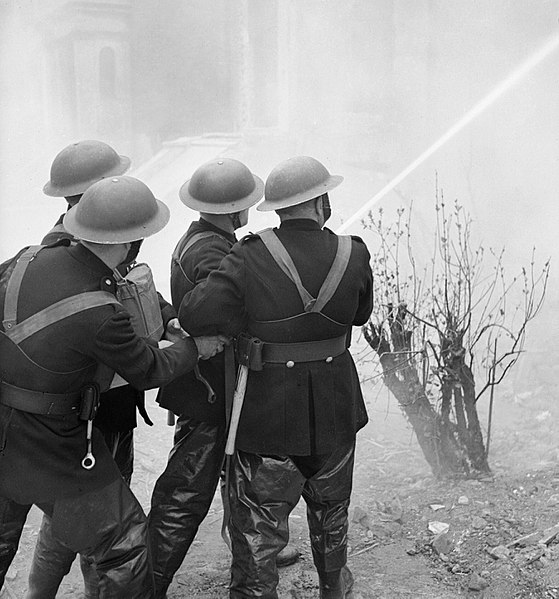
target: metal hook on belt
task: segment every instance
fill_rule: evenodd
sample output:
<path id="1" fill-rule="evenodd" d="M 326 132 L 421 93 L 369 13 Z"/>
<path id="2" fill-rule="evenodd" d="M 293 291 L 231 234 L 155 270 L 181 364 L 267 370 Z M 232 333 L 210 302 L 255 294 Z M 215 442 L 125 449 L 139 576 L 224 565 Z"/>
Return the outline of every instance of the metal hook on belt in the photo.
<path id="1" fill-rule="evenodd" d="M 201 373 L 198 364 L 194 368 L 194 372 L 196 379 L 202 383 L 206 389 L 207 395 L 207 401 L 211 404 L 215 403 L 216 399 L 216 394 L 214 390 L 208 381 Z"/>
<path id="2" fill-rule="evenodd" d="M 81 462 L 82 467 L 87 470 L 91 470 L 95 465 L 96 460 L 92 453 L 92 420 L 88 420 L 87 427 L 87 452 Z"/>
<path id="3" fill-rule="evenodd" d="M 93 419 L 95 418 L 99 404 L 100 397 L 100 393 L 98 385 L 94 383 L 85 386 L 82 390 L 82 395 L 81 399 L 80 412 L 79 416 L 81 420 L 87 420 L 87 432 L 86 436 L 87 442 L 87 452 L 81 462 L 81 466 L 87 470 L 91 470 L 95 465 L 96 460 L 92 452 L 92 439 Z"/>

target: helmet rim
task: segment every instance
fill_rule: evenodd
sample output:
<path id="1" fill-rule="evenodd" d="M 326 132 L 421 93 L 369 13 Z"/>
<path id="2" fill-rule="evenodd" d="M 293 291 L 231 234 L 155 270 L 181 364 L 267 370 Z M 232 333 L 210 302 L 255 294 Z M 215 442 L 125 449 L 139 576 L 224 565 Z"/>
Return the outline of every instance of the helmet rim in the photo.
<path id="1" fill-rule="evenodd" d="M 257 176 L 251 173 L 254 179 L 255 187 L 253 191 L 248 195 L 238 200 L 217 204 L 202 201 L 197 199 L 190 194 L 188 190 L 190 179 L 185 182 L 181 187 L 179 191 L 179 198 L 184 205 L 196 211 L 211 214 L 230 214 L 247 209 L 255 205 L 264 196 L 264 182 Z"/>
<path id="2" fill-rule="evenodd" d="M 147 238 L 163 229 L 169 221 L 170 217 L 170 211 L 167 205 L 157 199 L 158 212 L 146 223 L 140 226 L 126 228 L 117 231 L 98 229 L 94 230 L 76 223 L 75 213 L 71 214 L 77 207 L 77 205 L 70 209 L 63 218 L 63 227 L 77 239 L 93 243 L 105 245 L 113 245 L 127 243 Z"/>
<path id="3" fill-rule="evenodd" d="M 264 195 L 265 183 L 242 162 L 234 158 L 219 156 L 198 167 L 187 181 L 180 187 L 179 198 L 184 205 L 196 211 L 211 214 L 230 214 L 246 210 L 258 202 Z"/>
<path id="4" fill-rule="evenodd" d="M 284 198 L 280 200 L 265 200 L 258 205 L 256 209 L 263 212 L 272 211 L 297 205 L 327 193 L 341 184 L 344 179 L 342 175 L 330 175 L 327 179 L 319 184 L 315 185 L 308 189 Z"/>
<path id="5" fill-rule="evenodd" d="M 101 244 L 122 244 L 146 238 L 158 232 L 164 228 L 170 219 L 170 211 L 167 205 L 156 198 L 148 187 L 138 179 L 124 175 L 120 177 L 112 179 L 113 183 L 120 184 L 120 189 L 111 189 L 109 180 L 104 179 L 91 186 L 89 190 L 76 205 L 67 211 L 63 219 L 63 227 L 76 238 L 85 241 Z M 126 200 L 113 215 L 110 206 L 121 193 L 126 197 L 141 197 L 140 194 L 144 194 L 142 203 L 136 209 Z M 124 222 L 115 227 L 114 215 L 118 217 L 125 216 Z"/>

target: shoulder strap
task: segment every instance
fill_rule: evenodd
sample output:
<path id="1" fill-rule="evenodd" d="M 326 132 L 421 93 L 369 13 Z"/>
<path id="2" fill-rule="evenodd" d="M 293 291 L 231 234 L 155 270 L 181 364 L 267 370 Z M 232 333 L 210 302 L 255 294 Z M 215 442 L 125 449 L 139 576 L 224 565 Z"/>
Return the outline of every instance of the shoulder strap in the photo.
<path id="1" fill-rule="evenodd" d="M 177 245 L 173 254 L 173 259 L 180 263 L 182 260 L 186 252 L 197 242 L 202 239 L 214 236 L 226 239 L 225 237 L 214 231 L 199 231 L 191 236 L 187 241 L 185 245 L 179 251 L 182 241 L 187 237 L 188 233 L 183 236 Z"/>
<path id="2" fill-rule="evenodd" d="M 31 246 L 20 255 L 8 281 L 6 289 L 4 308 L 3 322 L 4 330 L 9 331 L 17 322 L 17 305 L 21 284 L 25 273 L 30 262 L 44 246 Z"/>
<path id="3" fill-rule="evenodd" d="M 17 344 L 37 332 L 75 313 L 102 305 L 119 303 L 115 297 L 108 292 L 102 291 L 86 292 L 65 298 L 47 307 L 31 316 L 20 323 L 17 322 L 17 307 L 20 289 L 23 278 L 29 264 L 44 246 L 30 246 L 19 258 L 7 283 L 4 307 L 3 325 L 5 333 L 13 342 Z"/>
<path id="4" fill-rule="evenodd" d="M 351 236 L 337 236 L 338 245 L 335 258 L 315 300 L 303 285 L 293 260 L 277 236 L 271 228 L 258 233 L 268 250 L 280 268 L 296 286 L 304 306 L 305 312 L 320 312 L 332 297 L 337 289 L 347 267 L 351 253 Z"/>
<path id="5" fill-rule="evenodd" d="M 339 285 L 348 265 L 351 253 L 352 243 L 350 236 L 337 236 L 338 243 L 336 255 L 329 272 L 320 290 L 315 304 L 312 311 L 315 312 L 320 312 L 333 296 Z"/>
<path id="6" fill-rule="evenodd" d="M 119 304 L 118 300 L 111 293 L 104 291 L 95 291 L 91 292 L 86 292 L 68 297 L 61 300 L 34 314 L 20 323 L 15 324 L 6 330 L 6 334 L 14 343 L 18 344 L 30 336 L 43 329 L 67 317 L 94 307 L 110 304 Z"/>
<path id="7" fill-rule="evenodd" d="M 182 260 L 187 251 L 198 241 L 204 238 L 215 236 L 222 238 L 226 241 L 226 238 L 218 233 L 213 231 L 199 231 L 191 236 L 181 249 L 181 244 L 188 237 L 188 232 L 184 234 L 177 244 L 172 256 L 172 262 L 178 266 L 186 280 L 193 286 L 196 284 L 191 280 L 186 273 L 182 265 Z"/>
<path id="8" fill-rule="evenodd" d="M 281 269 L 286 275 L 296 286 L 304 306 L 305 312 L 311 311 L 316 300 L 312 296 L 303 285 L 298 272 L 291 257 L 272 229 L 267 229 L 258 233 L 269 252 Z"/>

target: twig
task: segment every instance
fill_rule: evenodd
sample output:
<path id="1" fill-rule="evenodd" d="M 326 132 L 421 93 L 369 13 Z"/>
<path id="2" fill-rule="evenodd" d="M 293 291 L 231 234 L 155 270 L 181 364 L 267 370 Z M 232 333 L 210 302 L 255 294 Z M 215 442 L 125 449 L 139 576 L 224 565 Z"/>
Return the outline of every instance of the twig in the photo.
<path id="1" fill-rule="evenodd" d="M 358 551 L 352 552 L 349 556 L 348 554 L 348 559 L 366 552 L 373 548 L 377 547 L 381 544 L 377 542 L 378 543 L 373 543 L 362 549 Z"/>
<path id="2" fill-rule="evenodd" d="M 487 440 L 486 449 L 486 460 L 489 454 L 489 451 L 491 435 L 492 416 L 493 410 L 494 393 L 495 383 L 495 376 L 497 353 L 497 339 L 495 339 L 494 346 L 494 358 L 492 368 L 491 377 L 490 398 L 488 420 Z"/>

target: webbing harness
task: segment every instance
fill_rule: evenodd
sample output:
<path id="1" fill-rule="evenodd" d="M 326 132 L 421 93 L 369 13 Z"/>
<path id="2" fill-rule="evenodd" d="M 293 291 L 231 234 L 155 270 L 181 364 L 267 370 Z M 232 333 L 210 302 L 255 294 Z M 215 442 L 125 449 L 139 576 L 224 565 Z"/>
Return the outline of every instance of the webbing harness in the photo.
<path id="1" fill-rule="evenodd" d="M 3 319 L 4 333 L 16 346 L 32 335 L 57 322 L 69 316 L 97 306 L 120 303 L 110 292 L 98 291 L 86 292 L 65 298 L 49 306 L 18 323 L 17 318 L 17 308 L 19 293 L 23 278 L 29 264 L 44 246 L 30 246 L 18 259 L 9 279 L 6 288 Z M 62 393 L 49 394 L 18 387 L 1 382 L 0 402 L 20 410 L 43 414 L 63 414 L 77 411 L 80 392 Z M 24 356 L 28 358 L 26 354 L 22 352 Z"/>
<path id="2" fill-rule="evenodd" d="M 176 264 L 189 284 L 193 287 L 197 284 L 189 278 L 182 265 L 182 261 L 186 253 L 194 244 L 203 239 L 213 237 L 221 238 L 228 241 L 224 236 L 215 231 L 199 231 L 195 233 L 188 239 L 183 247 L 179 250 L 183 241 L 188 237 L 188 232 L 183 235 L 177 244 L 172 255 L 172 263 Z M 232 393 L 232 388 L 233 382 L 228 379 L 231 379 L 230 374 L 234 368 L 232 347 L 226 346 L 224 353 L 226 364 L 225 372 L 226 384 L 226 396 Z M 210 383 L 202 374 L 197 363 L 193 370 L 195 378 L 206 388 L 207 396 L 207 402 L 213 404 L 216 400 L 216 394 Z"/>
<path id="3" fill-rule="evenodd" d="M 195 282 L 190 279 L 182 267 L 182 260 L 187 251 L 197 242 L 202 239 L 212 237 L 217 237 L 225 240 L 225 237 L 214 231 L 200 231 L 193 234 L 183 247 L 179 250 L 183 241 L 188 237 L 188 232 L 183 235 L 177 244 L 172 255 L 172 263 L 176 264 L 180 269 L 183 275 L 192 286 L 195 286 Z"/>
<path id="4" fill-rule="evenodd" d="M 8 281 L 6 291 L 4 308 L 3 323 L 5 334 L 17 345 L 35 333 L 73 314 L 102 305 L 113 304 L 120 304 L 115 296 L 108 292 L 102 291 L 86 292 L 65 298 L 49 306 L 18 323 L 17 318 L 17 306 L 21 284 L 25 273 L 29 264 L 44 246 L 31 246 L 20 256 Z"/>
<path id="5" fill-rule="evenodd" d="M 351 236 L 337 236 L 338 243 L 335 258 L 316 298 L 313 297 L 303 285 L 300 276 L 292 259 L 286 249 L 272 229 L 267 229 L 258 233 L 272 257 L 281 269 L 295 285 L 298 291 L 306 313 L 320 313 L 336 291 L 347 268 L 351 253 L 352 245 Z"/>
<path id="6" fill-rule="evenodd" d="M 30 263 L 44 246 L 30 246 L 18 259 L 7 283 L 4 308 L 3 323 L 5 335 L 16 345 L 41 330 L 74 314 L 99 306 L 119 303 L 115 296 L 105 291 L 86 292 L 65 298 L 41 310 L 19 323 L 17 321 L 17 308 L 20 289 L 26 270 Z M 77 392 L 57 393 L 44 393 L 19 387 L 0 381 L 0 403 L 11 408 L 35 414 L 58 416 L 78 414 L 80 419 L 87 421 L 86 438 L 88 451 L 80 463 L 85 470 L 91 470 L 95 465 L 96 461 L 92 451 L 92 437 L 93 423 L 99 404 L 99 384 L 95 382 L 87 385 Z M 96 377 L 102 379 L 112 372 L 102 363 L 98 368 Z M 27 360 L 31 359 L 22 351 Z"/>

